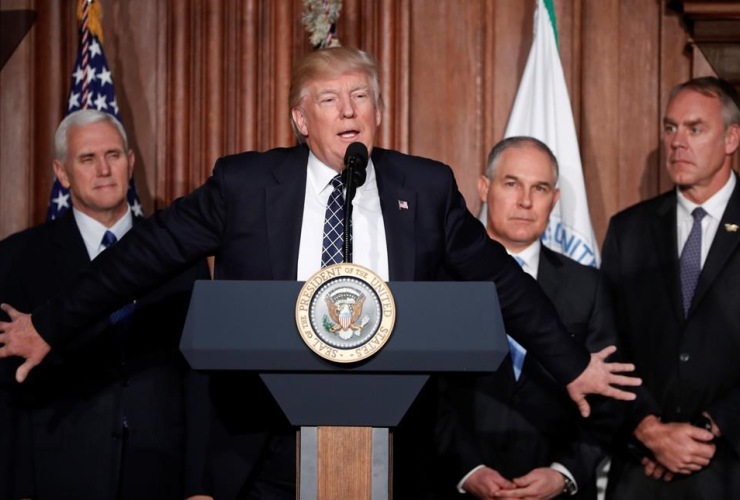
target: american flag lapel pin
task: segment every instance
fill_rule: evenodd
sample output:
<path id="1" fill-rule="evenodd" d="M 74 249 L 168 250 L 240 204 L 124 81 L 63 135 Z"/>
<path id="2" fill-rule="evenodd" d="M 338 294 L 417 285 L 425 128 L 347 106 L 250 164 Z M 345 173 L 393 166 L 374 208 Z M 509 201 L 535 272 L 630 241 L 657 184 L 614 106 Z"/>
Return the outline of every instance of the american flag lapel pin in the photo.
<path id="1" fill-rule="evenodd" d="M 408 202 L 404 200 L 398 200 L 398 206 L 399 210 L 407 210 L 409 209 Z"/>

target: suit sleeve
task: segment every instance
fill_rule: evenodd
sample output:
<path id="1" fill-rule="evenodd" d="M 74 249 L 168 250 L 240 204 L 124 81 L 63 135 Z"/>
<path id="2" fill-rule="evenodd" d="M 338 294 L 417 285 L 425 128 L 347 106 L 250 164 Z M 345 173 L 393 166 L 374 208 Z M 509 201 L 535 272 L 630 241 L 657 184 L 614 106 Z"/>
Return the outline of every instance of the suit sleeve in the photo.
<path id="1" fill-rule="evenodd" d="M 214 253 L 218 247 L 224 231 L 226 212 L 226 204 L 223 194 L 224 185 L 223 172 L 218 161 L 211 178 L 202 186 L 189 195 L 177 200 L 167 209 L 161 211 L 132 228 L 122 240 L 95 259 L 65 298 L 59 297 L 34 311 L 32 321 L 37 331 L 52 348 L 57 349 L 69 342 L 75 333 L 83 330 L 170 277 L 183 270 L 196 261 Z"/>
<path id="2" fill-rule="evenodd" d="M 519 265 L 506 252 L 502 246 L 489 238 L 482 224 L 468 211 L 463 198 L 458 189 L 451 171 L 449 173 L 445 220 L 446 244 L 446 257 L 445 266 L 456 278 L 468 281 L 493 281 L 496 285 L 506 331 L 538 359 L 545 368 L 564 386 L 571 382 L 584 371 L 590 360 L 589 353 L 570 336 L 560 321 L 554 307 L 534 279 L 522 271 Z"/>
<path id="3" fill-rule="evenodd" d="M 31 453 L 31 441 L 28 415 L 22 404 L 21 388 L 15 380 L 15 371 L 21 362 L 17 358 L 0 359 L 0 426 L 3 430 L 0 434 L 0 498 L 30 498 L 35 496 L 33 477 L 33 463 Z M 24 241 L 16 235 L 8 238 L 0 242 L 0 303 L 7 303 L 21 307 L 18 297 L 22 269 L 18 266 L 20 258 L 24 253 Z M 0 311 L 0 321 L 11 321 L 4 311 Z"/>
<path id="4" fill-rule="evenodd" d="M 740 454 L 740 387 L 734 387 L 712 403 L 706 410 L 719 428 L 722 434 L 722 438 L 729 444 L 738 457 Z"/>

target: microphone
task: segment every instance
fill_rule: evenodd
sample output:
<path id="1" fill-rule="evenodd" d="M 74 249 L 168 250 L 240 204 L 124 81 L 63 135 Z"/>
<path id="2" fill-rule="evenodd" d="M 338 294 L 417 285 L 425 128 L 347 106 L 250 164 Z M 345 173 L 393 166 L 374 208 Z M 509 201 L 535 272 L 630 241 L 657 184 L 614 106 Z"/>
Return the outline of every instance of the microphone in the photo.
<path id="1" fill-rule="evenodd" d="M 357 187 L 361 186 L 365 182 L 367 174 L 366 169 L 369 157 L 367 148 L 362 142 L 354 142 L 349 145 L 346 150 L 344 160 L 345 168 L 342 173 L 342 178 L 346 188 L 344 207 L 343 255 L 343 259 L 345 263 L 352 263 L 352 240 L 351 225 L 353 205 L 352 202 L 356 192 Z"/>
<path id="2" fill-rule="evenodd" d="M 347 185 L 350 181 L 348 177 L 353 176 L 354 186 L 359 187 L 364 184 L 367 175 L 366 170 L 369 157 L 367 148 L 362 142 L 354 142 L 347 147 L 344 159 L 345 170 L 343 172 L 343 180 Z"/>

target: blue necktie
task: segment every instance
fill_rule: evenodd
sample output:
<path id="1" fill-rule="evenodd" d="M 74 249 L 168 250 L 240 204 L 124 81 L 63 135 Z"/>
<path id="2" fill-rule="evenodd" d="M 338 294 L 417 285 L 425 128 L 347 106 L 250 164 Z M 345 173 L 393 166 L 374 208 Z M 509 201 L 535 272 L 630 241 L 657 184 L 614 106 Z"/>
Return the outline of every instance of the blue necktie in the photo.
<path id="1" fill-rule="evenodd" d="M 115 244 L 118 240 L 114 233 L 109 230 L 107 230 L 104 235 L 102 239 L 101 244 L 105 249 L 109 248 L 111 245 Z"/>
<path id="2" fill-rule="evenodd" d="M 323 237 L 321 263 L 321 268 L 334 264 L 343 263 L 343 257 L 344 206 L 343 183 L 340 173 L 331 180 L 332 187 L 334 188 L 328 200 L 325 218 Z"/>
<path id="3" fill-rule="evenodd" d="M 701 222 L 703 218 L 707 213 L 703 208 L 698 207 L 691 213 L 694 220 L 692 228 L 681 253 L 679 262 L 680 268 L 681 290 L 682 294 L 684 315 L 686 316 L 690 307 L 701 270 L 701 259 L 702 233 Z"/>
<path id="4" fill-rule="evenodd" d="M 526 349 L 511 337 L 507 335 L 510 351 L 510 355 L 512 362 L 515 379 L 517 382 L 521 375 L 524 361 L 526 354 Z M 524 260 L 517 256 L 512 256 L 522 268 L 524 264 Z"/>
<path id="5" fill-rule="evenodd" d="M 134 304 L 130 303 L 110 315 L 110 320 L 113 325 L 128 319 L 134 311 Z M 107 230 L 102 238 L 101 245 L 106 249 L 115 244 L 118 240 L 114 233 L 109 230 Z"/>

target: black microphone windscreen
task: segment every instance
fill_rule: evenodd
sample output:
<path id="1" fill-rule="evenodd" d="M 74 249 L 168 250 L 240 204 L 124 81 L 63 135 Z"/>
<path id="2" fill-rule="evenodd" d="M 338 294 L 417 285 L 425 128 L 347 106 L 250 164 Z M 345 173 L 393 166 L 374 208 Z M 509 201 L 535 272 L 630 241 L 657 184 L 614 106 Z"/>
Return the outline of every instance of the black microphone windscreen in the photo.
<path id="1" fill-rule="evenodd" d="M 354 142 L 347 147 L 344 159 L 345 166 L 350 166 L 350 163 L 354 168 L 364 170 L 367 165 L 369 156 L 367 148 L 362 142 Z"/>

